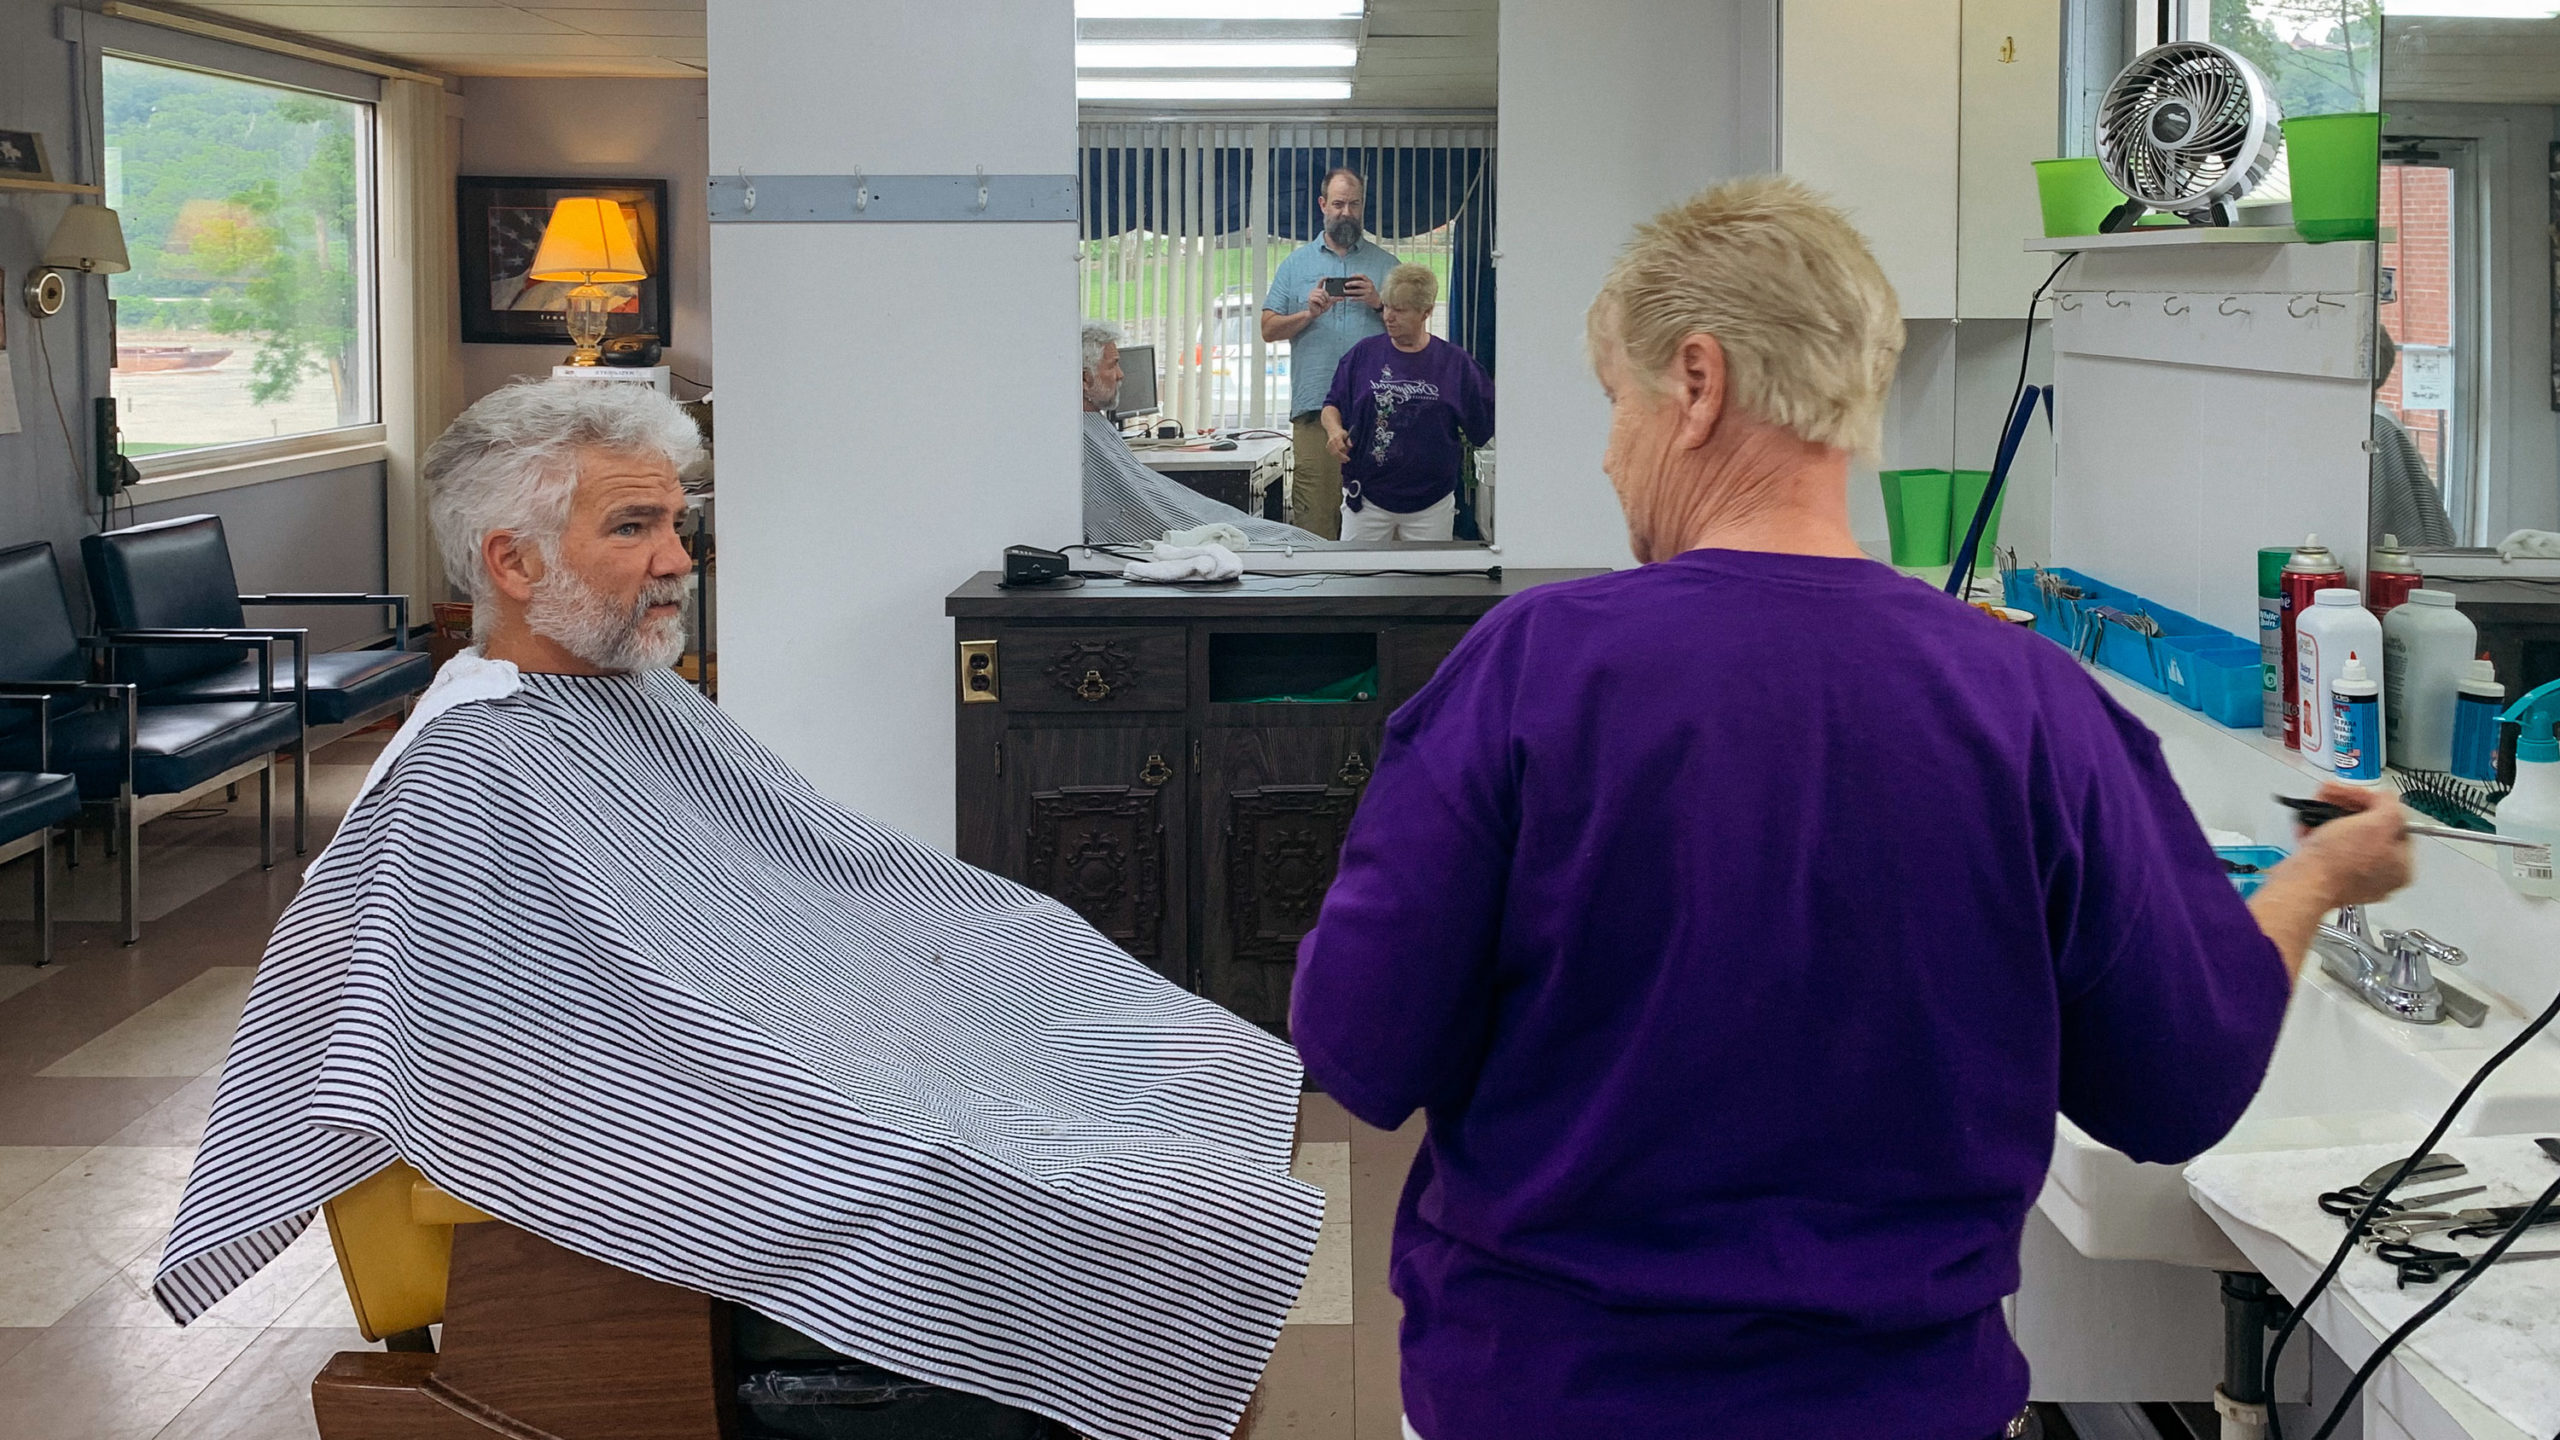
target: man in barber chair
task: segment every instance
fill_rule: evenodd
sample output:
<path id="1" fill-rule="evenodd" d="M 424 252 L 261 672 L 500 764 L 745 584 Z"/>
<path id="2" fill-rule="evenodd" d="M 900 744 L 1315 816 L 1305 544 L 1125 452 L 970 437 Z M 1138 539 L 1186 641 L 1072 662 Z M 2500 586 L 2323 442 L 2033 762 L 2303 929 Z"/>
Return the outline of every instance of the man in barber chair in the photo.
<path id="1" fill-rule="evenodd" d="M 1234 1431 L 1307 1265 L 1321 1219 L 1321 1194 L 1288 1178 L 1300 1072 L 1287 1047 L 1156 977 L 1055 901 L 959 863 L 834 804 L 666 669 L 683 649 L 679 473 L 701 453 L 690 421 L 647 388 L 565 381 L 517 385 L 478 401 L 434 444 L 422 469 L 451 579 L 474 595 L 477 645 L 452 661 L 389 747 L 269 944 L 154 1289 L 174 1318 L 189 1321 L 283 1250 L 325 1203 L 352 1291 L 366 1260 L 360 1211 L 389 1195 L 403 1245 L 426 1233 L 431 1302 L 368 1333 L 445 1320 L 442 1355 L 344 1355 L 314 1386 L 325 1435 L 446 1436 L 456 1411 L 572 1440 L 785 1429 L 792 1434 L 1215 1440 Z M 688 1406 L 635 1400 L 677 1371 L 701 1376 Z M 859 713 L 822 717 L 831 734 L 859 726 Z"/>

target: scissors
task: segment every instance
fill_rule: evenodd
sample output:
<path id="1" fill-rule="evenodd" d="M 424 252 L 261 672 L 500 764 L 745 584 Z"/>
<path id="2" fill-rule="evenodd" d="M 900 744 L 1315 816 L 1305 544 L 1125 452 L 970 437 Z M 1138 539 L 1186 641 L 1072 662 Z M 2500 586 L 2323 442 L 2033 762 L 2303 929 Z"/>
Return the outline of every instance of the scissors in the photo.
<path id="1" fill-rule="evenodd" d="M 2472 1268 L 2481 1258 L 2449 1250 L 2435 1250 L 2398 1242 L 2386 1242 L 2375 1248 L 2376 1256 L 2395 1267 L 2397 1285 L 2403 1289 L 2413 1283 L 2432 1284 L 2448 1276 Z M 2519 1263 L 2560 1259 L 2560 1249 L 2506 1253 L 2499 1263 Z"/>
<path id="2" fill-rule="evenodd" d="M 2330 1214 L 2351 1217 L 2372 1200 L 2376 1190 L 2392 1179 L 2403 1162 L 2395 1160 L 2378 1167 L 2356 1184 L 2323 1194 L 2319 1199 L 2320 1207 Z M 2401 1183 L 2413 1185 L 2451 1179 L 2467 1173 L 2467 1167 L 2455 1157 L 2439 1152 L 2421 1157 Z M 2390 1211 L 2377 1210 L 2377 1214 L 2416 1208 L 2416 1202 L 2385 1202 L 2392 1207 Z M 2431 1199 L 2457 1198 L 2453 1196 L 2438 1196 Z"/>
<path id="3" fill-rule="evenodd" d="M 2447 1239 L 2492 1237 L 2510 1228 L 2531 1206 L 2506 1206 L 2469 1209 L 2455 1212 L 2407 1212 L 2373 1224 L 2370 1235 L 2384 1242 L 2406 1242 L 2422 1235 L 2441 1233 Z M 2535 1221 L 2536 1227 L 2560 1223 L 2560 1209 L 2554 1209 Z"/>
<path id="4" fill-rule="evenodd" d="M 2428 1207 L 2485 1193 L 2486 1186 L 2470 1186 L 2409 1197 L 2405 1200 L 2385 1200 L 2374 1210 L 2376 1219 L 2422 1212 L 2430 1214 L 2447 1213 L 2432 1211 Z M 2361 1187 L 2350 1187 L 2343 1190 L 2328 1192 L 2319 1197 L 2319 1205 L 2327 1214 L 2350 1219 L 2362 1211 L 2371 1200 L 2370 1192 Z"/>

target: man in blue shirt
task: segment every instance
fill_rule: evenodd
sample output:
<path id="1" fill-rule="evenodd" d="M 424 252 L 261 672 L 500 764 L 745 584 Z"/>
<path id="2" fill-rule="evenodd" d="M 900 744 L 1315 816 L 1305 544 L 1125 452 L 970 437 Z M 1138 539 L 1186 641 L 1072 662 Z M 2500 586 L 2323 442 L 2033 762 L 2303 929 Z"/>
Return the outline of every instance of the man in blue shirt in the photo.
<path id="1" fill-rule="evenodd" d="M 1294 466 L 1290 489 L 1293 522 L 1326 538 L 1339 538 L 1342 492 L 1340 464 L 1332 455 L 1319 417 L 1341 359 L 1358 341 L 1385 333 L 1380 286 L 1398 258 L 1364 238 L 1365 183 L 1355 171 L 1338 167 L 1327 174 L 1319 190 L 1324 233 L 1291 252 L 1280 264 L 1267 287 L 1261 323 L 1265 343 L 1289 342 Z"/>

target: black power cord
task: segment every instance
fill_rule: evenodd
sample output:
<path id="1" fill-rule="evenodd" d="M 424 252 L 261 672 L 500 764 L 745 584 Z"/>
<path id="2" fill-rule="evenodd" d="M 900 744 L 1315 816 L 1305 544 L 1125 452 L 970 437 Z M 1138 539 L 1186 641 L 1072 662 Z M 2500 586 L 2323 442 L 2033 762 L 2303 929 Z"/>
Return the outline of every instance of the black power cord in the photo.
<path id="1" fill-rule="evenodd" d="M 1949 593 L 1960 599 L 1970 600 L 1971 579 L 1976 566 L 1981 535 L 2005 485 L 2005 468 L 1997 485 L 1987 485 L 1970 525 L 1962 553 L 1952 557 L 1963 578 L 1959 585 L 1951 571 Z M 2024 395 L 2035 330 L 2036 309 L 2051 284 L 2081 252 L 2066 252 L 2031 295 L 2022 340 L 2020 360 L 2011 398 L 2002 413 L 2004 426 L 2009 423 Z"/>
<path id="2" fill-rule="evenodd" d="M 2346 1235 L 2312 1285 L 2293 1303 L 2268 1350 L 2265 1371 L 2272 1378 L 2284 1348 L 2312 1305 L 2332 1282 L 2389 1196 L 2436 1146 L 2488 1077 L 2560 1017 L 2560 995 L 2512 1040 L 2486 1061 L 2460 1090 L 2426 1135 L 2348 1223 Z M 2372 1368 L 2407 1333 L 2439 1311 L 2499 1255 L 2519 1230 L 2511 1230 L 2445 1292 L 2392 1336 L 2367 1367 Z M 2280 1416 L 2272 1403 L 2268 1406 L 2270 1440 L 2283 1440 Z M 2327 1436 L 2344 1411 L 2341 1407 L 2315 1435 L 2314 1440 Z M 2551 1202 L 2555 1191 L 2548 1191 L 2530 1214 L 2537 1217 Z M 2361 1370 L 2346 1398 L 2352 1398 L 2367 1374 Z"/>

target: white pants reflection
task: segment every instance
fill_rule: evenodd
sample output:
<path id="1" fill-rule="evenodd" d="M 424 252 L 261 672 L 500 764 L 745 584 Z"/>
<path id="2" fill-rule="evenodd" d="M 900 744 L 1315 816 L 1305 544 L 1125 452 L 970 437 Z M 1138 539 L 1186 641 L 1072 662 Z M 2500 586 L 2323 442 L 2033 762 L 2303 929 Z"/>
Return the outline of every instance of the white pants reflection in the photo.
<path id="1" fill-rule="evenodd" d="M 1344 541 L 1450 541 L 1452 537 L 1456 498 L 1453 492 L 1434 504 L 1416 512 L 1402 513 L 1389 511 L 1371 501 L 1355 512 L 1346 506 L 1341 513 L 1340 539 Z"/>
<path id="2" fill-rule="evenodd" d="M 1411 1424 L 1409 1418 L 1405 1418 L 1402 1425 L 1403 1440 L 1423 1440 Z"/>

